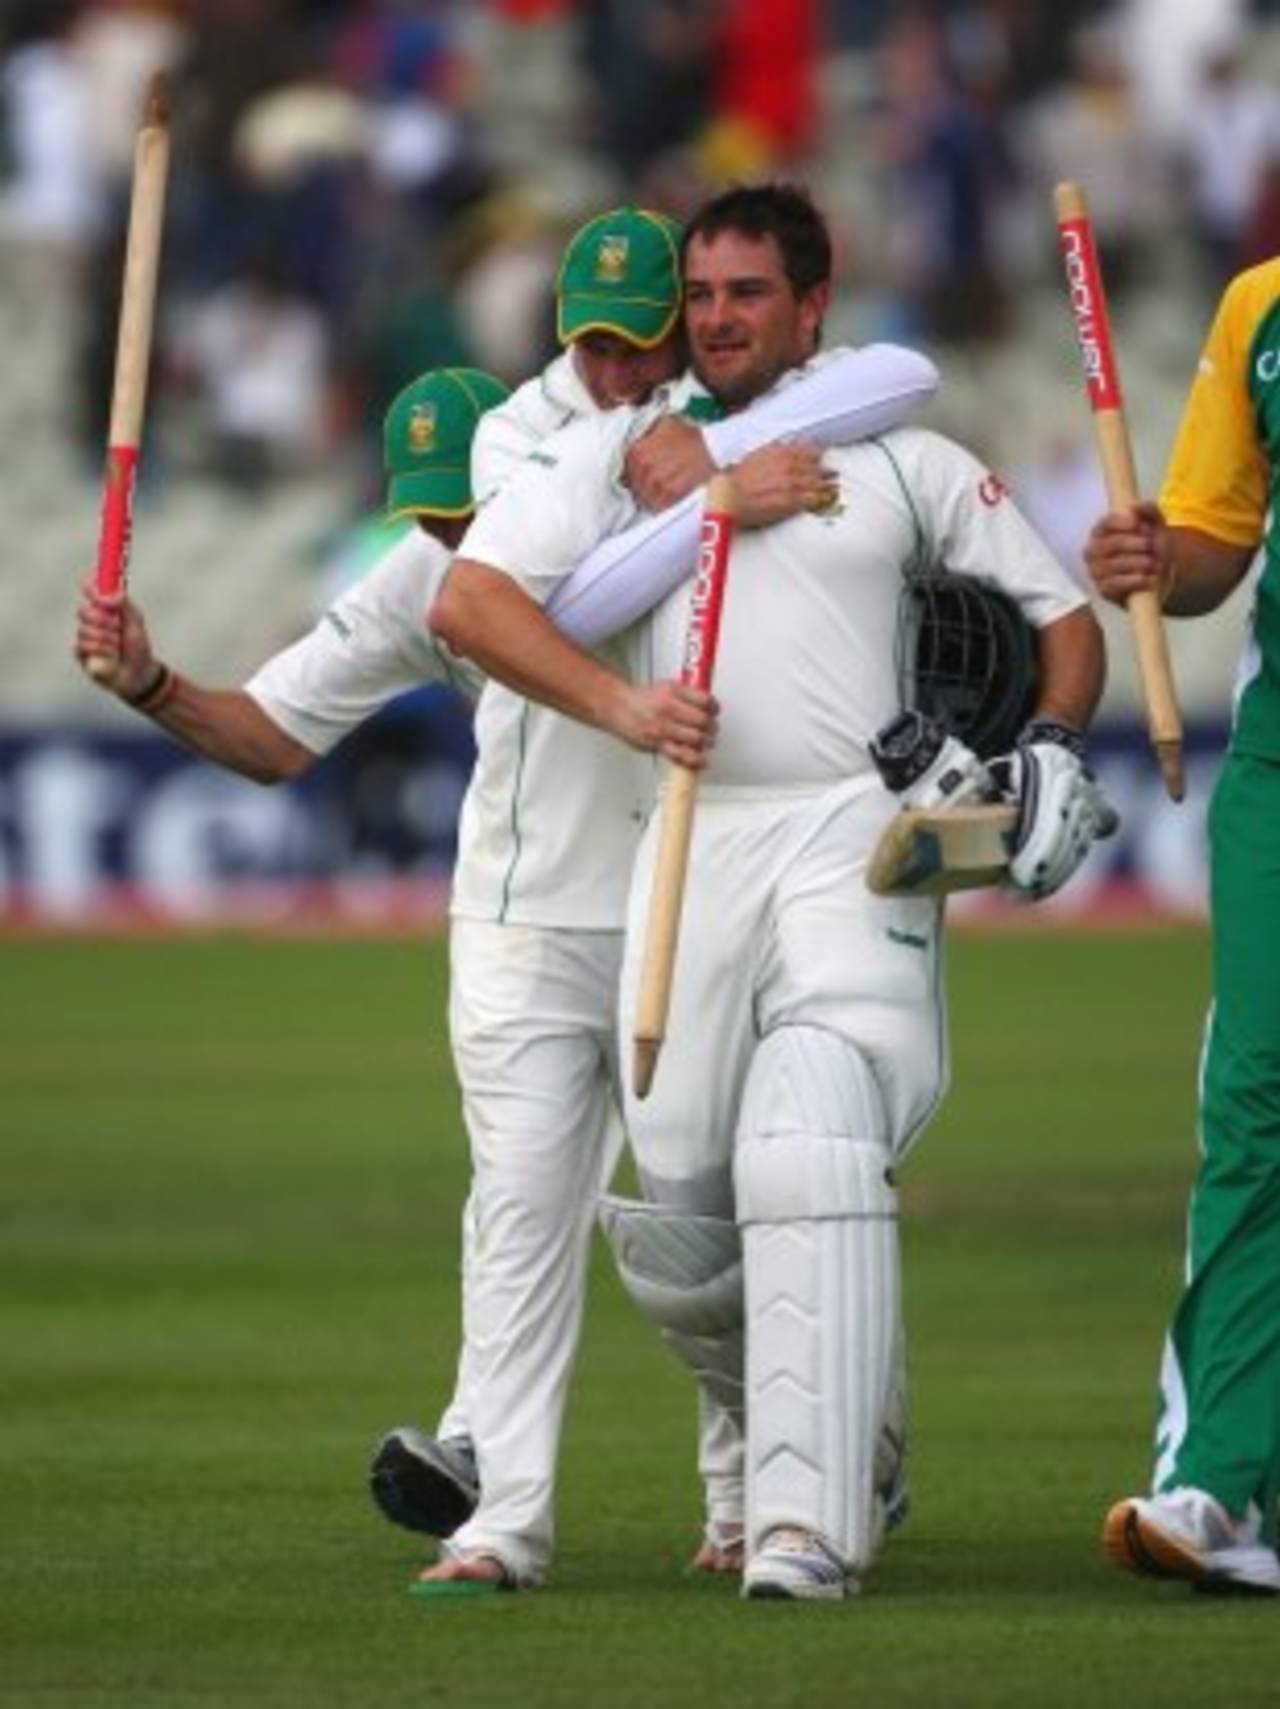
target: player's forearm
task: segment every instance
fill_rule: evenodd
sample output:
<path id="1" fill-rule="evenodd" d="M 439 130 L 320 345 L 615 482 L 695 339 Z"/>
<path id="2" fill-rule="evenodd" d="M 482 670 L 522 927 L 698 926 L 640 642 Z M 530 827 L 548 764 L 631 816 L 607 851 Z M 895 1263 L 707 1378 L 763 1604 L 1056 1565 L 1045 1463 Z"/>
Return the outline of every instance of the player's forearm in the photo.
<path id="1" fill-rule="evenodd" d="M 545 608 L 560 629 L 573 640 L 587 647 L 627 628 L 691 575 L 697 552 L 702 503 L 702 493 L 695 493 L 666 511 L 600 543 L 552 592 Z"/>
<path id="2" fill-rule="evenodd" d="M 215 690 L 203 688 L 174 672 L 170 692 L 150 710 L 145 703 L 138 709 L 188 749 L 225 768 L 262 784 L 276 783 L 297 776 L 308 768 L 316 756 L 273 723 L 251 697 L 241 690 Z"/>
<path id="3" fill-rule="evenodd" d="M 875 345 L 862 350 L 836 352 L 825 363 L 737 415 L 701 429 L 709 450 L 720 466 L 785 437 L 800 438 L 819 446 L 843 445 L 902 424 L 932 398 L 940 382 L 937 369 L 926 357 L 898 346 Z M 691 575 L 696 561 L 702 497 L 695 492 L 658 516 L 647 517 L 623 532 L 599 543 L 552 592 L 545 608 L 565 633 L 583 645 L 592 645 L 623 630 L 655 606 Z"/>
<path id="4" fill-rule="evenodd" d="M 1247 573 L 1254 555 L 1254 548 L 1231 545 L 1196 529 L 1177 527 L 1169 529 L 1170 558 L 1162 594 L 1162 605 L 1168 616 L 1193 617 L 1213 611 L 1227 599 Z"/>
<path id="5" fill-rule="evenodd" d="M 1233 544 L 1192 526 L 1169 526 L 1157 504 L 1146 500 L 1131 509 L 1111 512 L 1099 519 L 1091 531 L 1085 550 L 1085 560 L 1097 591 L 1111 603 L 1123 608 L 1136 592 L 1155 592 L 1168 616 L 1195 617 L 1213 611 L 1229 597 L 1247 573 L 1257 547 Z"/>
<path id="6" fill-rule="evenodd" d="M 935 396 L 941 380 L 936 366 L 921 353 L 892 344 L 877 344 L 861 348 L 836 351 L 748 409 L 701 428 L 703 437 L 716 463 L 722 467 L 767 444 L 795 437 L 824 448 L 846 445 L 904 424 Z"/>
<path id="7" fill-rule="evenodd" d="M 1037 716 L 1053 719 L 1082 731 L 1088 729 L 1105 685 L 1105 643 L 1100 625 L 1089 606 L 1082 606 L 1038 631 L 1039 690 L 1036 707 Z"/>
<path id="8" fill-rule="evenodd" d="M 487 675 L 521 695 L 614 734 L 622 733 L 627 682 L 561 634 L 537 603 L 505 573 L 473 560 L 457 559 L 427 619 L 431 632 L 455 653 L 469 659 Z"/>

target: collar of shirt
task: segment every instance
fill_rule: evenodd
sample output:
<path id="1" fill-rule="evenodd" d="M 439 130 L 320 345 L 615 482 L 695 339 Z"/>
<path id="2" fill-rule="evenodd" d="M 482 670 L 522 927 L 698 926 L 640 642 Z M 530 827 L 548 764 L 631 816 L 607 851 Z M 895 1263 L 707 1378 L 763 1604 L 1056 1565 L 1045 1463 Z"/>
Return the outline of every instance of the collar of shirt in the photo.
<path id="1" fill-rule="evenodd" d="M 575 418 L 597 414 L 599 409 L 578 372 L 571 348 L 567 348 L 543 369 L 542 386 L 544 394 L 553 405 Z"/>

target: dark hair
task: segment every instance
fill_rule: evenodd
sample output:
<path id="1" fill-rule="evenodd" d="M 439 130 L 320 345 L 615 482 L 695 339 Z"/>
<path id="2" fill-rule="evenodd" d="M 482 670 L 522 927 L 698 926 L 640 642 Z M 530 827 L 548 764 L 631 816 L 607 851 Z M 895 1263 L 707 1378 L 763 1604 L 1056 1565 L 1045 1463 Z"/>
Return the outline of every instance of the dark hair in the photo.
<path id="1" fill-rule="evenodd" d="M 774 238 L 791 288 L 798 298 L 830 280 L 832 272 L 832 245 L 826 221 L 805 190 L 787 183 L 735 186 L 703 205 L 685 227 L 681 250 L 682 265 L 694 237 L 707 241 L 728 230 L 756 239 Z"/>

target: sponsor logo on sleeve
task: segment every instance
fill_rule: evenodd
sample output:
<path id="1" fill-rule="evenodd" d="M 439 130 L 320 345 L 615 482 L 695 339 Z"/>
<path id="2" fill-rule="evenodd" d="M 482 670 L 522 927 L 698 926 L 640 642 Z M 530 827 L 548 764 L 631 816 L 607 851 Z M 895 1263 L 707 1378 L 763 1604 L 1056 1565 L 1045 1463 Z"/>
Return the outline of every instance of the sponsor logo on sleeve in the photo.
<path id="1" fill-rule="evenodd" d="M 978 497 L 987 508 L 996 508 L 1008 494 L 1009 489 L 1006 483 L 997 475 L 989 472 L 978 485 Z"/>

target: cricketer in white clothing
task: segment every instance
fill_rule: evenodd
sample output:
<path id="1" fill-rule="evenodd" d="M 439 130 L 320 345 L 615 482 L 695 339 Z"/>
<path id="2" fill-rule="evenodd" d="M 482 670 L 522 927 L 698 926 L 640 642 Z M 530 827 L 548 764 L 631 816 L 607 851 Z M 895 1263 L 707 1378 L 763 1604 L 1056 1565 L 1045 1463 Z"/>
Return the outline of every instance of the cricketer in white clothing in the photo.
<path id="1" fill-rule="evenodd" d="M 889 1396 L 899 1305 L 895 1169 L 943 1093 L 947 1075 L 937 902 L 875 899 L 861 881 L 870 848 L 899 802 L 885 790 L 869 755 L 873 738 L 901 707 L 894 645 L 905 570 L 926 557 L 1006 588 L 1040 632 L 1039 713 L 1059 727 L 1086 725 L 1102 683 L 1101 637 L 1081 593 L 1029 529 L 995 477 L 960 447 L 937 435 L 906 429 L 826 456 L 840 486 L 836 504 L 736 541 L 720 639 L 718 735 L 708 754 L 717 706 L 691 700 L 684 728 L 663 750 L 705 764 L 668 1037 L 651 1096 L 625 1113 L 649 1207 L 619 1208 L 615 1241 L 650 1283 L 656 1229 L 699 1230 L 735 1215 L 741 1230 L 747 1297 L 747 1595 L 834 1599 L 857 1587 L 880 1541 L 874 1458 Z M 476 521 L 463 544 L 432 623 L 452 645 L 566 710 L 627 735 L 617 692 L 597 663 L 573 652 L 538 614 L 564 571 L 599 534 L 630 521 L 630 499 L 618 476 L 626 423 L 610 421 L 606 434 L 560 436 L 554 465 L 530 466 Z M 733 407 L 749 403 L 812 354 L 825 305 L 829 264 L 810 204 L 794 192 L 765 187 L 731 192 L 696 215 L 685 243 L 686 317 L 695 368 L 714 394 Z M 689 593 L 677 590 L 632 639 L 634 671 L 649 678 L 678 672 Z M 621 1007 L 625 1037 L 654 851 L 649 831 L 635 871 Z M 1045 725 L 1027 729 L 1035 753 Z"/>
<path id="2" fill-rule="evenodd" d="M 465 1359 L 483 1372 L 483 1382 L 469 1381 L 438 1427 L 441 1440 L 467 1434 L 478 1447 L 481 1503 L 447 1543 L 456 1571 L 496 1558 L 512 1582 L 536 1583 L 545 1575 L 552 1545 L 554 1470 L 563 1407 L 580 1325 L 589 1237 L 600 1192 L 616 1165 L 622 1135 L 617 1120 L 616 998 L 629 874 L 654 794 L 652 759 L 504 689 L 491 685 L 476 709 L 477 764 L 463 809 L 453 900 L 451 1030 L 476 1167 L 470 1219 L 485 1238 L 486 1265 L 468 1267 Z M 542 441 L 549 415 L 573 407 L 585 437 L 607 429 L 607 422 L 569 367 L 567 355 L 482 421 L 473 447 L 472 480 L 481 506 L 510 475 L 515 457 Z M 740 1410 L 703 1399 L 699 1460 L 708 1506 L 702 1564 L 718 1563 L 741 1529 L 742 1503 Z M 907 352 L 882 352 L 879 359 L 849 353 L 840 373 L 847 409 L 840 432 L 899 416 L 933 391 L 933 369 Z M 635 590 L 655 557 L 661 574 L 660 530 L 649 526 L 625 562 L 584 568 L 582 600 L 568 589 L 584 639 L 605 605 L 604 585 Z M 822 419 L 826 392 L 814 392 L 813 411 Z"/>
<path id="3" fill-rule="evenodd" d="M 493 684 L 481 695 L 475 716 L 476 762 L 462 810 L 451 906 L 450 1033 L 472 1153 L 473 1181 L 466 1221 L 464 1288 L 465 1351 L 457 1394 L 437 1427 L 440 1440 L 470 1439 L 479 1469 L 479 1504 L 447 1542 L 442 1571 L 484 1570 L 493 1559 L 512 1584 L 537 1584 L 546 1574 L 553 1546 L 555 1469 L 565 1400 L 580 1329 L 595 1207 L 620 1152 L 615 1034 L 624 888 L 654 788 L 652 759 Z M 566 420 L 596 419 L 602 408 L 578 372 L 572 347 L 480 424 L 472 449 L 472 485 L 478 504 L 492 496 L 519 463 Z"/>
<path id="4" fill-rule="evenodd" d="M 451 1030 L 476 1175 L 464 1225 L 464 1341 L 455 1396 L 438 1425 L 439 1448 L 478 1459 L 479 1505 L 450 1536 L 450 1555 L 493 1558 L 514 1583 L 535 1583 L 546 1573 L 553 1540 L 554 1473 L 561 1418 L 580 1322 L 588 1245 L 597 1197 L 616 1160 L 620 1135 L 610 1119 L 616 1081 L 616 998 L 628 875 L 652 796 L 652 761 L 494 686 L 480 698 L 476 720 L 477 762 L 462 814 L 453 900 Z M 447 650 L 431 652 L 421 615 L 433 600 L 422 592 L 444 569 L 440 549 L 416 540 L 392 552 L 311 635 L 257 673 L 247 690 L 284 728 L 322 753 L 342 734 L 342 717 L 371 712 L 342 682 L 333 705 L 323 705 L 326 672 L 391 668 L 406 660 L 429 681 L 450 666 Z M 478 423 L 472 453 L 473 491 L 482 500 L 565 416 L 603 421 L 568 352 Z M 827 386 L 813 389 L 809 409 L 819 431 L 851 432 L 899 417 L 933 393 L 935 371 L 913 353 L 882 350 L 833 358 Z M 740 1434 L 735 1423 L 706 1408 L 700 1456 L 712 1535 L 723 1538 L 741 1525 Z M 573 577 L 565 588 L 588 641 L 607 584 L 642 585 L 646 545 L 661 532 L 648 523 L 633 553 L 610 569 L 588 568 L 581 600 Z M 437 1528 L 406 1512 L 403 1477 L 422 1473 L 400 1456 L 420 1445 L 402 1429 L 383 1444 L 402 1483 L 384 1509 L 417 1528 Z M 772 431 L 794 433 L 809 419 L 798 393 L 796 407 L 777 415 Z M 745 451 L 771 434 L 766 420 L 732 443 Z M 334 621 L 348 631 L 336 658 Z M 477 1233 L 483 1237 L 485 1261 L 473 1259 Z M 391 676 L 388 694 L 406 685 Z"/>

